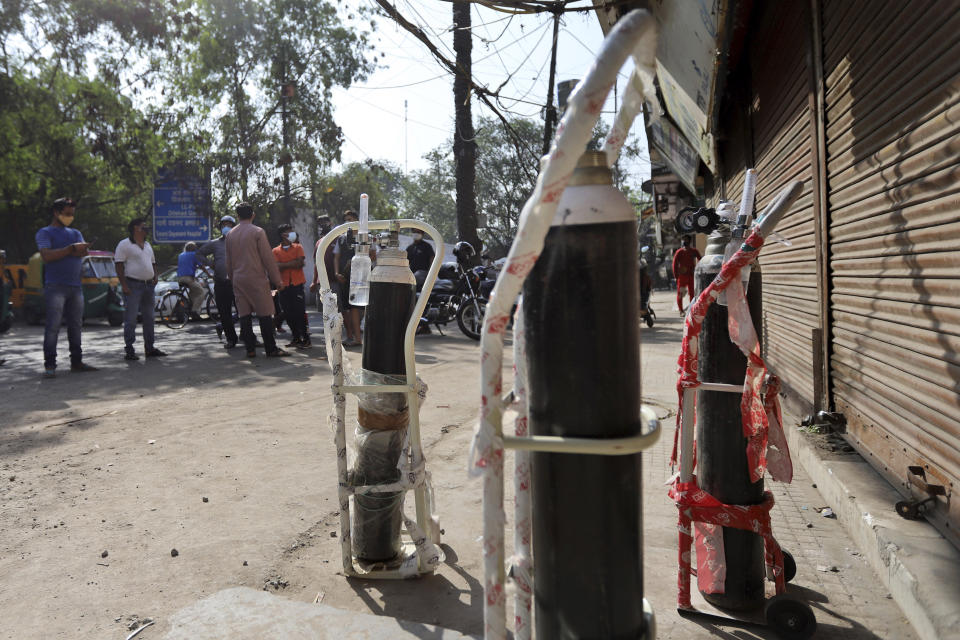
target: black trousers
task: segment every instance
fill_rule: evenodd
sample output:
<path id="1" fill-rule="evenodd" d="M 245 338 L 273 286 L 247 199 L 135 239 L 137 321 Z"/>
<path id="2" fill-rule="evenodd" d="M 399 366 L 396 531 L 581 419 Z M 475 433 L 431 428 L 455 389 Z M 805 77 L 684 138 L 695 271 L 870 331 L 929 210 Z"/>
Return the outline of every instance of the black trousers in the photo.
<path id="1" fill-rule="evenodd" d="M 301 283 L 300 285 L 291 285 L 278 292 L 278 295 L 285 319 L 291 330 L 293 340 L 306 340 L 307 336 L 306 321 L 306 312 L 304 287 Z"/>
<path id="2" fill-rule="evenodd" d="M 273 319 L 272 316 L 258 317 L 258 319 L 263 345 L 266 353 L 271 353 L 277 349 L 274 333 Z M 256 340 L 253 332 L 252 323 L 253 315 L 248 315 L 239 318 L 240 328 L 240 333 L 247 350 L 251 351 L 255 350 Z"/>
<path id="3" fill-rule="evenodd" d="M 236 343 L 238 339 L 234 324 L 233 314 L 234 300 L 234 296 L 232 284 L 231 280 L 221 280 L 217 279 L 214 286 L 215 296 L 215 300 L 219 315 L 219 321 L 223 330 L 227 342 Z"/>

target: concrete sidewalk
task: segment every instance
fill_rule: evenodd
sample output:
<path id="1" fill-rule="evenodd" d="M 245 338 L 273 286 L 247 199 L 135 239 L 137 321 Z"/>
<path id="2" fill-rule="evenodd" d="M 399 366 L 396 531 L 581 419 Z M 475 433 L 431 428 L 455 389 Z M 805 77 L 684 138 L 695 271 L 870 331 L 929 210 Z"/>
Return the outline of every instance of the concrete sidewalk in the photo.
<path id="1" fill-rule="evenodd" d="M 772 516 L 776 539 L 795 556 L 799 571 L 787 591 L 812 605 L 818 621 L 817 638 L 853 640 L 958 638 L 960 570 L 956 552 L 926 523 L 900 520 L 893 511 L 892 489 L 854 454 L 824 462 L 796 428 L 789 428 L 796 477 L 791 485 L 767 482 L 777 501 Z M 482 626 L 482 574 L 478 539 L 480 483 L 467 481 L 464 469 L 474 418 L 451 425 L 451 415 L 474 415 L 479 350 L 465 342 L 462 349 L 464 381 L 444 380 L 431 390 L 429 406 L 443 409 L 446 426 L 441 437 L 425 440 L 427 464 L 434 478 L 447 558 L 435 576 L 399 583 L 350 580 L 354 593 L 319 606 L 245 590 L 225 589 L 178 612 L 171 619 L 167 638 L 341 637 L 346 638 L 444 638 L 477 637 Z M 676 408 L 675 373 L 682 327 L 672 294 L 657 291 L 652 301 L 659 318 L 654 329 L 642 328 L 643 401 L 656 408 L 663 424 L 663 435 L 655 447 L 644 454 L 643 491 L 645 595 L 657 615 L 657 638 L 775 638 L 770 629 L 746 629 L 681 618 L 676 611 L 677 543 L 676 508 L 666 493 Z M 315 546 L 298 548 L 285 571 L 296 565 L 301 575 L 305 593 L 313 594 L 323 585 L 346 580 L 335 572 L 336 541 L 323 536 Z M 507 456 L 507 541 L 512 538 L 511 454 Z M 823 517 L 817 509 L 830 506 L 837 517 Z M 788 428 L 798 424 L 787 417 Z"/>

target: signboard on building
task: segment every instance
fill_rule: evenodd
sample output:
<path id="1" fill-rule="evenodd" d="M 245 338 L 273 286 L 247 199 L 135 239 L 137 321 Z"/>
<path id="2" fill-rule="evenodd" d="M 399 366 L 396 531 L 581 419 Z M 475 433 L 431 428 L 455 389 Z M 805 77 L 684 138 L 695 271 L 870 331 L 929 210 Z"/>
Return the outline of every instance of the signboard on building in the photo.
<path id="1" fill-rule="evenodd" d="M 184 243 L 189 241 L 202 242 L 210 239 L 212 205 L 209 173 L 203 174 L 181 168 L 161 169 L 156 179 L 153 192 L 153 242 L 158 243 Z"/>
<path id="2" fill-rule="evenodd" d="M 721 53 L 720 30 L 729 7 L 727 0 L 664 0 L 655 4 L 654 12 L 659 28 L 657 56 L 657 75 L 666 108 L 684 135 L 711 172 L 717 172 L 714 140 L 710 120 L 714 105 L 718 57 Z"/>
<path id="3" fill-rule="evenodd" d="M 650 142 L 660 154 L 662 159 L 682 183 L 687 187 L 691 194 L 696 194 L 696 181 L 699 159 L 697 152 L 689 143 L 680 131 L 666 117 L 662 117 L 650 124 Z"/>

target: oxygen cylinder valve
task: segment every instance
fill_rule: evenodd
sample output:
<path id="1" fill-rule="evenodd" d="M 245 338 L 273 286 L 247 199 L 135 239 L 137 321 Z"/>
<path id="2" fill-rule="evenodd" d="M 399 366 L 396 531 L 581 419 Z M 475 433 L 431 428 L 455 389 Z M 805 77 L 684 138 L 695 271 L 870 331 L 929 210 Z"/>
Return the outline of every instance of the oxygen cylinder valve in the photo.
<path id="1" fill-rule="evenodd" d="M 722 220 L 718 215 L 715 209 L 704 207 L 685 207 L 678 214 L 674 222 L 675 230 L 682 235 L 694 233 L 701 233 L 708 234 L 712 232 L 721 224 Z"/>

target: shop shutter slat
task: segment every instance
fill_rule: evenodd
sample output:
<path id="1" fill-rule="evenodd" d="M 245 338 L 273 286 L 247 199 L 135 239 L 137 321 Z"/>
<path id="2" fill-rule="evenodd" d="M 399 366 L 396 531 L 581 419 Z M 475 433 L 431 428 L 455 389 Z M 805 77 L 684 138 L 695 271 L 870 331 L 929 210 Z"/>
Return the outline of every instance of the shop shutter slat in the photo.
<path id="1" fill-rule="evenodd" d="M 887 4 L 885 9 L 870 7 L 869 16 L 839 0 L 823 0 L 823 35 L 827 197 L 829 208 L 829 256 L 831 325 L 830 360 L 832 402 L 848 419 L 848 434 L 865 457 L 906 494 L 907 466 L 924 465 L 934 484 L 944 484 L 949 492 L 960 479 L 960 249 L 960 45 L 960 4 L 937 2 Z M 960 501 L 940 501 L 928 516 L 956 544 L 960 539 Z"/>

